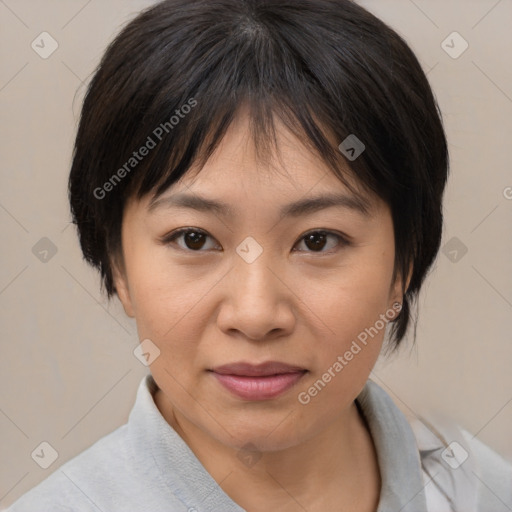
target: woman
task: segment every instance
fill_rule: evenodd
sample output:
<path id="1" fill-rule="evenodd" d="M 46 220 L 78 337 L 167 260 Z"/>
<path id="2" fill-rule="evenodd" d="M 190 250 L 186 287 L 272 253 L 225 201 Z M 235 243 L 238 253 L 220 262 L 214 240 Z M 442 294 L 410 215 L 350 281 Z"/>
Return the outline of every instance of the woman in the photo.
<path id="1" fill-rule="evenodd" d="M 441 238 L 443 193 L 448 171 L 447 145 L 437 105 L 421 66 L 405 42 L 392 29 L 349 0 L 264 1 L 260 0 L 167 0 L 138 15 L 110 45 L 89 87 L 83 107 L 69 183 L 71 207 L 85 259 L 100 270 L 108 296 L 118 295 L 128 316 L 135 318 L 141 343 L 137 355 L 152 371 L 141 383 L 129 421 L 64 466 L 13 505 L 10 510 L 197 511 L 395 511 L 494 510 L 495 502 L 485 485 L 510 504 L 510 468 L 491 452 L 479 468 L 471 464 L 485 449 L 455 430 L 448 437 L 423 423 L 409 424 L 387 394 L 368 377 L 384 344 L 389 352 L 400 346 L 410 322 L 410 310 L 438 250 Z"/>

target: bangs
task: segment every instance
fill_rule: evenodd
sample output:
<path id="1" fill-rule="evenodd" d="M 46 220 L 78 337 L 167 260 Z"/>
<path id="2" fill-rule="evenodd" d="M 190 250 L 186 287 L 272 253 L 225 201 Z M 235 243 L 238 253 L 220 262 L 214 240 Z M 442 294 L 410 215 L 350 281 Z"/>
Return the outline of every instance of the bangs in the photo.
<path id="1" fill-rule="evenodd" d="M 269 166 L 271 155 L 279 155 L 275 124 L 277 119 L 310 151 L 318 156 L 344 184 L 357 196 L 363 191 L 385 195 L 384 180 L 380 180 L 368 169 L 363 156 L 360 162 L 350 162 L 350 167 L 337 146 L 352 133 L 367 142 L 370 137 L 364 125 L 357 126 L 359 115 L 353 105 L 345 109 L 336 96 L 343 90 L 347 102 L 351 96 L 363 105 L 364 101 L 360 93 L 365 84 L 358 80 L 357 86 L 332 66 L 319 66 L 317 52 L 307 52 L 308 45 L 298 39 L 293 31 L 275 30 L 241 17 L 230 32 L 229 38 L 222 34 L 222 46 L 204 48 L 198 41 L 184 41 L 180 43 L 190 57 L 185 78 L 177 90 L 174 75 L 177 65 L 174 61 L 158 63 L 161 73 L 155 95 L 145 101 L 143 122 L 137 128 L 141 142 L 149 136 L 153 138 L 157 146 L 133 174 L 126 196 L 134 195 L 139 199 L 151 192 L 156 198 L 193 168 L 201 169 L 217 148 L 234 119 L 244 110 L 248 112 L 251 133 L 257 157 Z M 210 41 L 221 38 L 221 29 L 210 26 L 211 38 L 206 33 L 203 38 Z M 311 45 L 319 44 L 319 33 L 311 34 Z M 126 114 L 128 119 L 134 119 L 136 112 Z M 358 97 L 355 93 L 356 86 L 360 92 Z M 365 125 L 373 120 L 366 118 Z"/>

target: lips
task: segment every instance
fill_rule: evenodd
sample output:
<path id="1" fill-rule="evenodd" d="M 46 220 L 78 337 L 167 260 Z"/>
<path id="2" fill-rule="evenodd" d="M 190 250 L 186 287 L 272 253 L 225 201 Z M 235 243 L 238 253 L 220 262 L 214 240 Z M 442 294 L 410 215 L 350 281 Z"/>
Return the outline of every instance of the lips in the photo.
<path id="1" fill-rule="evenodd" d="M 306 369 L 296 366 L 289 365 L 285 363 L 271 361 L 257 365 L 241 362 L 224 365 L 214 368 L 212 371 L 218 374 L 227 375 L 231 375 L 251 377 L 262 377 L 289 373 L 302 372 Z"/>
<path id="2" fill-rule="evenodd" d="M 256 365 L 243 362 L 239 362 L 216 367 L 211 370 L 214 376 L 221 385 L 233 394 L 245 400 L 266 400 L 278 397 L 297 383 L 303 376 L 307 372 L 304 368 L 280 362 L 271 361 Z"/>

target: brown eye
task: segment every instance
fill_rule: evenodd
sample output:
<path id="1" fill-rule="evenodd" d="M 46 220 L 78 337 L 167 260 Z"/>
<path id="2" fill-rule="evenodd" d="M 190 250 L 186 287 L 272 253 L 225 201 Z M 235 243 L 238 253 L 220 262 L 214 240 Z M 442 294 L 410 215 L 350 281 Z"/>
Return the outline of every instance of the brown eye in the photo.
<path id="1" fill-rule="evenodd" d="M 181 249 L 198 252 L 203 252 L 209 249 L 216 248 L 215 243 L 212 247 L 208 247 L 207 240 L 214 240 L 207 233 L 201 230 L 192 228 L 187 228 L 176 231 L 162 241 L 166 244 L 177 244 Z"/>
<path id="2" fill-rule="evenodd" d="M 338 246 L 344 246 L 349 244 L 346 239 L 339 235 L 334 233 L 322 231 L 313 231 L 303 236 L 300 242 L 306 247 L 305 252 L 330 252 L 330 249 L 335 248 Z M 304 249 L 299 249 L 300 251 L 304 251 Z M 333 239 L 335 243 L 331 243 Z M 326 246 L 328 250 L 324 250 Z"/>
<path id="3" fill-rule="evenodd" d="M 191 232 L 184 233 L 184 237 L 183 238 L 185 245 L 189 248 L 194 250 L 198 250 L 202 248 L 205 242 L 205 236 L 203 233 L 191 231 Z"/>

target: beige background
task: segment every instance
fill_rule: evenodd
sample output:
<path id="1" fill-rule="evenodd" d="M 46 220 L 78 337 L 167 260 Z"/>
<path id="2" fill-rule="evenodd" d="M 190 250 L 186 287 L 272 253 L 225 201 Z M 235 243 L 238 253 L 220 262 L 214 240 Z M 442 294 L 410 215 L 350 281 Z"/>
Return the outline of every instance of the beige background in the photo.
<path id="1" fill-rule="evenodd" d="M 153 2 L 146 0 L 0 0 L 0 66 L 1 152 L 0 221 L 2 245 L 0 272 L 0 315 L 2 330 L 0 369 L 0 510 L 92 443 L 126 421 L 139 382 L 146 371 L 132 353 L 138 342 L 134 323 L 126 317 L 116 301 L 109 306 L 100 294 L 98 276 L 82 262 L 75 230 L 70 226 L 66 190 L 72 144 L 84 88 L 108 41 L 137 11 Z M 416 347 L 403 349 L 398 358 L 380 362 L 372 377 L 410 414 L 440 413 L 448 416 L 512 461 L 512 342 L 511 329 L 512 297 L 512 166 L 510 162 L 512 134 L 511 0 L 366 0 L 361 2 L 400 32 L 417 53 L 436 92 L 443 112 L 450 142 L 452 172 L 447 192 L 444 244 L 456 237 L 440 256 L 422 295 Z M 30 454 L 45 440 L 58 451 L 58 459 L 46 471 L 35 463 Z M 42 31 L 48 31 L 60 46 L 48 59 L 42 59 L 30 46 Z M 455 30 L 469 43 L 469 48 L 455 60 L 440 45 Z M 461 49 L 462 39 L 447 39 L 453 53 Z M 40 252 L 48 248 L 50 239 L 57 254 Z"/>

